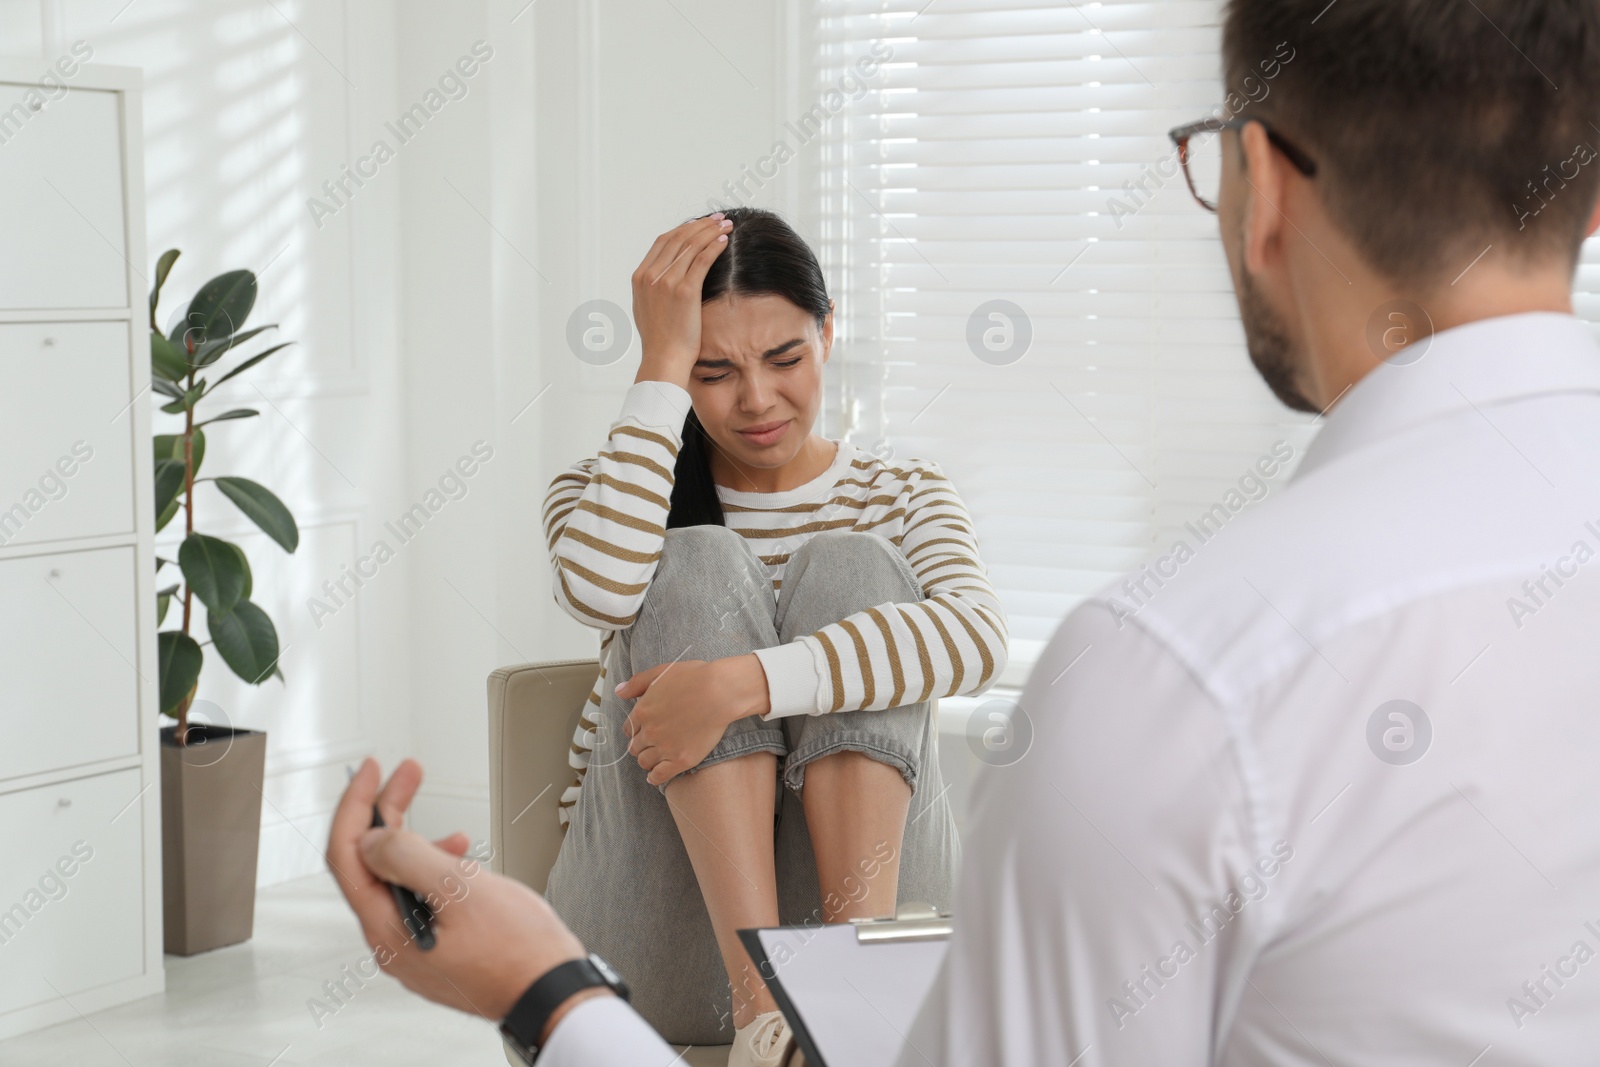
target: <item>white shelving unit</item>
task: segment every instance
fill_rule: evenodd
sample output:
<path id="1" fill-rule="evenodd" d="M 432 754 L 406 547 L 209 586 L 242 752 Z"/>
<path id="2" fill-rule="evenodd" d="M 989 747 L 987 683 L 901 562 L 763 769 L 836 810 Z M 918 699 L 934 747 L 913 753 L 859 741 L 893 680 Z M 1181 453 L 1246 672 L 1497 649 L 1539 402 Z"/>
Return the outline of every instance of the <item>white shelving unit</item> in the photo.
<path id="1" fill-rule="evenodd" d="M 156 634 L 147 323 L 148 264 L 144 234 L 140 72 L 132 67 L 77 66 L 62 92 L 39 85 L 44 63 L 0 62 L 0 342 L 0 1039 L 163 990 Z"/>

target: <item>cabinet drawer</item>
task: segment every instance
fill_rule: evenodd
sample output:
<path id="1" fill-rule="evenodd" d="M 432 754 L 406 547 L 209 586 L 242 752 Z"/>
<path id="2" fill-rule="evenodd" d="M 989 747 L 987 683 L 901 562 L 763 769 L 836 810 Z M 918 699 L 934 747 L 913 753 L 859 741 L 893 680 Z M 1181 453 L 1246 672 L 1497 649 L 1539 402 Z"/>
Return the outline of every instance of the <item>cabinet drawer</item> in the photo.
<path id="1" fill-rule="evenodd" d="M 114 321 L 73 323 L 11 323 L 0 328 L 0 440 L 0 546 L 132 532 L 134 522 L 133 457 L 128 328 Z M 148 447 L 141 458 L 149 464 Z"/>
<path id="2" fill-rule="evenodd" d="M 39 103 L 36 86 L 0 83 L 0 136 L 4 137 L 0 164 L 0 226 L 0 309 L 119 308 L 129 305 L 119 102 L 114 92 L 69 89 L 58 99 Z M 31 102 L 24 97 L 32 89 L 36 96 Z"/>
<path id="3" fill-rule="evenodd" d="M 143 887 L 141 803 L 132 803 L 141 790 L 139 770 L 129 770 L 0 795 L 0 825 L 6 828 L 6 854 L 0 877 L 0 1013 L 49 1001 L 142 973 L 145 908 Z M 147 802 L 157 789 L 145 793 Z"/>
<path id="4" fill-rule="evenodd" d="M 130 546 L 106 549 L 15 558 L 0 563 L 0 678 L 4 683 L 3 705 L 7 736 L 0 748 L 0 779 L 137 753 L 139 657 L 136 629 L 135 552 Z M 11 870 L 9 856 L 0 865 Z"/>

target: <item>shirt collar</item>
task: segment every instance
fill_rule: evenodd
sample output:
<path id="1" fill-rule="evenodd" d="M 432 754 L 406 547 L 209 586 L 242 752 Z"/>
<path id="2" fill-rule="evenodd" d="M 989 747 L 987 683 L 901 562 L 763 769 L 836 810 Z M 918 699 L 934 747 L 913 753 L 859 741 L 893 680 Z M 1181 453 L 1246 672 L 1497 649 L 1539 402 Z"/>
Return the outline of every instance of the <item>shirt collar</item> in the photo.
<path id="1" fill-rule="evenodd" d="M 1428 422 L 1463 411 L 1540 395 L 1600 391 L 1600 347 L 1589 324 L 1568 313 L 1533 312 L 1481 320 L 1436 333 L 1420 359 L 1408 364 L 1382 363 L 1351 387 L 1322 420 L 1322 428 L 1308 449 L 1293 479 L 1352 451 Z"/>

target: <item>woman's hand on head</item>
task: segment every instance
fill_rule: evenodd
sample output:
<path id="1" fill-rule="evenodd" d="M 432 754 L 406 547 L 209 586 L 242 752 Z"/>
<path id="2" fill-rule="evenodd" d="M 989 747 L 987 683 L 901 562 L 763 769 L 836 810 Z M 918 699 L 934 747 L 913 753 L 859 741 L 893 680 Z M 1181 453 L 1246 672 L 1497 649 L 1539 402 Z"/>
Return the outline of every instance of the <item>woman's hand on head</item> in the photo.
<path id="1" fill-rule="evenodd" d="M 624 734 L 631 739 L 628 752 L 638 760 L 651 785 L 661 785 L 697 765 L 713 750 L 732 721 L 768 711 L 765 676 L 757 656 L 749 654 L 712 661 L 680 660 L 638 672 L 617 687 L 618 696 L 637 701 L 623 724 Z"/>
<path id="2" fill-rule="evenodd" d="M 651 380 L 669 381 L 686 389 L 691 369 L 699 354 L 701 339 L 701 297 L 704 280 L 712 263 L 727 245 L 732 224 L 719 212 L 705 218 L 691 220 L 658 237 L 632 276 L 633 316 L 641 339 L 642 359 L 636 381 Z"/>

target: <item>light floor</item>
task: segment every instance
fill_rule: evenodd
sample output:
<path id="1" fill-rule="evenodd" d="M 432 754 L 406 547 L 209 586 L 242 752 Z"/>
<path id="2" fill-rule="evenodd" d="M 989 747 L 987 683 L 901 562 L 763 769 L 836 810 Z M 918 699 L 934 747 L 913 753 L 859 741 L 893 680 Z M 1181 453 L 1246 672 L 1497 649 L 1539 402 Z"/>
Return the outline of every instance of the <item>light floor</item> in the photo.
<path id="1" fill-rule="evenodd" d="M 371 955 L 330 875 L 320 874 L 258 891 L 254 935 L 251 941 L 189 958 L 166 956 L 166 992 L 0 1043 L 0 1063 L 8 1067 L 278 1067 L 307 1064 L 352 1067 L 407 1065 L 501 1067 L 506 1063 L 495 1024 L 428 1003 L 382 973 L 355 992 L 335 1014 L 316 1019 L 306 1003 L 312 997 L 329 1004 L 322 984 Z"/>

